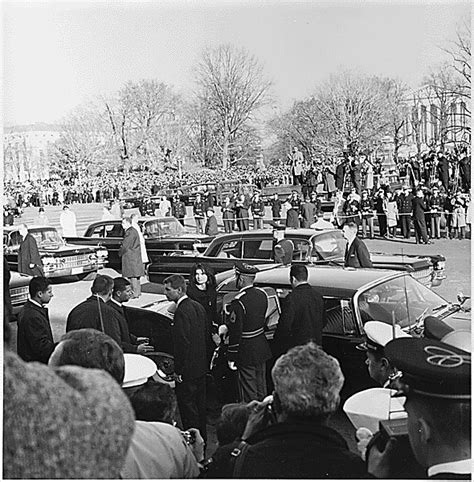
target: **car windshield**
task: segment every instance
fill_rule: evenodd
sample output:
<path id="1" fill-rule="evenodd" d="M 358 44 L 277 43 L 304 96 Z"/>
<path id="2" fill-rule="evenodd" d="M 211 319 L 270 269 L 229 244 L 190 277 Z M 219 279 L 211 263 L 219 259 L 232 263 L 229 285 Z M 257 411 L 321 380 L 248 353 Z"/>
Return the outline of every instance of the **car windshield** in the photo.
<path id="1" fill-rule="evenodd" d="M 151 238 L 155 237 L 172 236 L 178 236 L 184 233 L 184 227 L 180 224 L 176 218 L 170 217 L 167 219 L 163 219 L 151 220 L 144 223 L 144 235 Z"/>
<path id="2" fill-rule="evenodd" d="M 411 326 L 415 324 L 420 316 L 438 315 L 441 309 L 449 306 L 449 303 L 440 296 L 423 285 L 407 274 L 381 283 L 376 286 L 371 288 L 359 295 L 357 303 L 358 307 L 363 323 L 372 320 L 392 324 L 394 319 L 395 323 L 403 328 Z"/>
<path id="3" fill-rule="evenodd" d="M 309 262 L 316 262 L 324 260 L 332 260 L 343 259 L 346 247 L 346 241 L 341 231 L 332 231 L 328 232 L 323 232 L 315 234 L 311 239 L 312 249 L 309 258 Z"/>
<path id="4" fill-rule="evenodd" d="M 63 245 L 64 241 L 54 227 L 49 229 L 33 230 L 29 231 L 35 239 L 39 248 L 44 247 L 55 245 Z"/>

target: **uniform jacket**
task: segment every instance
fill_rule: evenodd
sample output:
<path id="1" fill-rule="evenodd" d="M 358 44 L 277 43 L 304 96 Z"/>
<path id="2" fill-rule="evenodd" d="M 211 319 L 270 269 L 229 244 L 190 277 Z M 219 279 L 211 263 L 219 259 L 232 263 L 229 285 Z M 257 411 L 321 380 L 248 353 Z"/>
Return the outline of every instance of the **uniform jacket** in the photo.
<path id="1" fill-rule="evenodd" d="M 317 209 L 315 205 L 311 202 L 304 202 L 301 206 L 302 223 L 302 227 L 304 228 L 308 228 L 315 222 L 315 218 L 317 215 Z"/>
<path id="2" fill-rule="evenodd" d="M 172 327 L 172 332 L 174 348 L 174 354 L 175 372 L 183 377 L 183 381 L 195 379 L 205 375 L 208 370 L 207 356 L 208 350 L 207 344 L 210 336 L 206 313 L 201 304 L 189 298 L 185 298 L 177 307 L 174 316 Z"/>
<path id="3" fill-rule="evenodd" d="M 18 318 L 17 347 L 17 352 L 22 359 L 27 362 L 35 361 L 47 364 L 49 358 L 55 347 L 54 343 L 47 308 L 42 308 L 28 300 L 19 313 Z"/>
<path id="4" fill-rule="evenodd" d="M 68 315 L 66 326 L 66 332 L 78 329 L 87 328 L 92 328 L 105 333 L 115 340 L 121 346 L 121 337 L 119 324 L 115 312 L 98 296 L 92 295 L 83 302 L 76 306 Z"/>
<path id="5" fill-rule="evenodd" d="M 374 204 L 372 199 L 368 198 L 366 199 L 361 199 L 360 204 L 360 209 L 362 214 L 362 218 L 364 219 L 368 219 L 372 217 L 373 217 Z"/>
<path id="6" fill-rule="evenodd" d="M 372 268 L 373 266 L 371 261 L 369 252 L 364 242 L 356 236 L 350 246 L 346 248 L 345 259 L 344 267 L 365 268 Z"/>
<path id="7" fill-rule="evenodd" d="M 251 208 L 253 216 L 262 217 L 264 217 L 265 213 L 265 206 L 263 200 L 253 200 L 251 203 Z"/>
<path id="8" fill-rule="evenodd" d="M 440 215 L 435 213 L 441 213 L 442 209 L 443 201 L 442 197 L 439 195 L 432 195 L 429 199 L 429 210 L 432 211 L 431 216 L 436 216 Z"/>
<path id="9" fill-rule="evenodd" d="M 186 207 L 183 201 L 174 201 L 172 204 L 172 215 L 177 218 L 184 218 L 186 215 Z"/>
<path id="10" fill-rule="evenodd" d="M 425 212 L 427 209 L 424 199 L 415 196 L 414 198 L 413 196 L 412 202 L 413 218 L 421 221 L 425 219 Z"/>
<path id="11" fill-rule="evenodd" d="M 281 208 L 282 204 L 280 200 L 278 199 L 276 200 L 272 200 L 271 203 L 272 212 L 272 216 L 276 218 L 279 218 L 281 214 Z"/>
<path id="12" fill-rule="evenodd" d="M 411 213 L 412 211 L 412 201 L 414 196 L 410 193 L 406 194 L 403 193 L 398 196 L 397 201 L 399 213 Z"/>
<path id="13" fill-rule="evenodd" d="M 248 440 L 249 446 L 243 460 L 239 478 L 246 479 L 258 478 L 263 479 L 280 479 L 284 478 L 299 479 L 359 479 L 368 477 L 364 463 L 359 456 L 351 452 L 342 436 L 332 428 L 310 420 L 290 420 L 274 424 L 252 435 Z M 233 465 L 230 461 L 226 468 L 221 462 L 221 472 L 215 476 L 229 479 L 232 475 Z M 234 458 L 230 455 L 228 459 Z"/>
<path id="14" fill-rule="evenodd" d="M 19 247 L 18 254 L 18 271 L 33 276 L 44 276 L 42 261 L 35 238 L 28 232 Z M 29 267 L 30 264 L 35 264 L 34 268 Z"/>
<path id="15" fill-rule="evenodd" d="M 193 211 L 194 217 L 200 218 L 204 218 L 205 216 L 205 205 L 203 201 L 195 201 L 193 205 Z"/>
<path id="16" fill-rule="evenodd" d="M 275 342 L 279 347 L 282 354 L 292 347 L 304 344 L 313 339 L 318 345 L 322 346 L 322 331 L 325 324 L 325 315 L 324 302 L 322 296 L 313 288 L 307 283 L 296 286 L 287 298 L 286 308 L 282 313 L 275 334 Z"/>
<path id="17" fill-rule="evenodd" d="M 137 353 L 137 346 L 138 344 L 136 336 L 130 333 L 125 315 L 123 306 L 119 306 L 115 301 L 109 300 L 106 305 L 111 308 L 114 312 L 117 322 L 119 326 L 121 342 L 120 344 L 124 353 Z"/>
<path id="18" fill-rule="evenodd" d="M 272 355 L 266 338 L 264 332 L 265 318 L 268 302 L 265 292 L 252 286 L 241 290 L 237 296 L 233 299 L 230 305 L 229 341 L 228 354 L 229 360 L 241 366 L 256 366 L 261 364 L 270 359 Z"/>
<path id="19" fill-rule="evenodd" d="M 235 202 L 231 199 L 228 203 L 224 202 L 222 205 L 222 215 L 223 219 L 234 219 L 235 209 Z"/>
<path id="20" fill-rule="evenodd" d="M 131 226 L 126 231 L 120 248 L 118 253 L 122 260 L 122 275 L 125 277 L 141 277 L 144 273 L 142 257 L 141 252 L 140 239 L 136 229 Z"/>
<path id="21" fill-rule="evenodd" d="M 214 214 L 207 219 L 205 229 L 205 234 L 210 236 L 214 236 L 218 234 L 219 233 L 217 221 L 217 220 Z"/>

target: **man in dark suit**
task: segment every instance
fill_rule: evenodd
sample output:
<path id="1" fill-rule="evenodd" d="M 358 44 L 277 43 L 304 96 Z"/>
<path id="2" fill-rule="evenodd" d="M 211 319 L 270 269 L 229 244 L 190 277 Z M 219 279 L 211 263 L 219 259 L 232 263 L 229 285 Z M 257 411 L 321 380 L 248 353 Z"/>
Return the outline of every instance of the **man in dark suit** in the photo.
<path id="1" fill-rule="evenodd" d="M 418 245 L 421 241 L 425 244 L 431 244 L 428 238 L 426 227 L 425 213 L 428 209 L 425 203 L 424 199 L 424 195 L 422 189 L 417 189 L 416 195 L 412 200 L 412 207 L 414 227 L 415 233 L 416 242 Z"/>
<path id="2" fill-rule="evenodd" d="M 18 271 L 33 276 L 44 276 L 43 266 L 37 244 L 35 239 L 28 231 L 27 224 L 19 224 L 19 232 L 23 239 L 19 247 L 18 254 Z"/>
<path id="3" fill-rule="evenodd" d="M 128 326 L 124 310 L 123 303 L 127 302 L 132 298 L 133 294 L 130 281 L 122 277 L 118 277 L 113 280 L 113 290 L 111 299 L 106 303 L 114 312 L 119 326 L 121 339 L 121 346 L 124 353 L 136 353 L 144 355 L 154 350 L 153 346 L 149 345 L 149 339 L 144 337 L 137 337 L 130 332 Z"/>
<path id="4" fill-rule="evenodd" d="M 201 304 L 189 298 L 186 294 L 186 281 L 181 275 L 172 275 L 164 280 L 164 292 L 168 300 L 176 303 L 176 309 L 172 326 L 172 332 L 174 348 L 174 365 L 177 376 L 176 389 L 177 398 L 184 429 L 198 428 L 202 436 L 206 441 L 206 374 L 208 370 L 207 345 L 211 337 L 205 310 Z"/>
<path id="5" fill-rule="evenodd" d="M 371 261 L 369 252 L 364 242 L 357 237 L 357 233 L 358 229 L 357 224 L 353 222 L 349 222 L 344 225 L 343 230 L 343 235 L 347 242 L 344 266 L 346 267 L 361 268 L 372 268 L 373 266 Z"/>
<path id="6" fill-rule="evenodd" d="M 308 284 L 308 271 L 306 266 L 302 265 L 292 265 L 289 273 L 291 285 L 293 289 L 291 294 L 286 299 L 286 303 L 285 308 L 282 313 L 276 330 L 274 339 L 279 348 L 279 353 L 284 353 L 290 348 L 294 346 L 303 345 L 310 341 L 315 341 L 318 345 L 322 346 L 322 330 L 325 324 L 325 317 L 324 302 L 321 294 Z"/>
<path id="7" fill-rule="evenodd" d="M 205 230 L 205 234 L 209 236 L 215 236 L 220 233 L 219 232 L 217 221 L 214 211 L 215 210 L 211 207 L 207 209 L 207 218 Z"/>
<path id="8" fill-rule="evenodd" d="M 118 253 L 121 258 L 122 276 L 130 279 L 134 295 L 133 298 L 138 298 L 141 294 L 140 277 L 144 275 L 143 261 L 141 252 L 140 239 L 139 235 L 136 229 L 134 228 L 130 217 L 125 217 L 122 221 L 122 226 L 125 232 L 121 247 L 120 248 Z"/>
<path id="9" fill-rule="evenodd" d="M 55 345 L 53 339 L 48 313 L 46 306 L 53 296 L 53 291 L 49 279 L 42 277 L 34 277 L 30 280 L 29 287 L 30 298 L 23 307 L 18 315 L 17 350 L 20 357 L 27 362 L 35 361 L 47 364 L 50 356 L 54 349 Z"/>
<path id="10" fill-rule="evenodd" d="M 235 267 L 237 289 L 241 290 L 230 304 L 229 310 L 230 314 L 228 326 L 229 342 L 228 353 L 229 365 L 231 369 L 238 369 L 238 382 L 241 401 L 248 402 L 255 400 L 261 400 L 267 395 L 266 376 L 266 363 L 272 356 L 270 348 L 264 333 L 265 318 L 268 304 L 266 293 L 262 290 L 254 287 L 253 282 L 258 269 L 245 263 L 238 262 Z"/>
<path id="11" fill-rule="evenodd" d="M 66 332 L 83 328 L 92 328 L 107 334 L 112 338 L 120 345 L 121 341 L 120 327 L 114 311 L 107 304 L 112 295 L 113 285 L 113 279 L 106 275 L 97 275 L 93 282 L 91 289 L 92 295 L 73 309 L 68 316 L 66 326 Z"/>

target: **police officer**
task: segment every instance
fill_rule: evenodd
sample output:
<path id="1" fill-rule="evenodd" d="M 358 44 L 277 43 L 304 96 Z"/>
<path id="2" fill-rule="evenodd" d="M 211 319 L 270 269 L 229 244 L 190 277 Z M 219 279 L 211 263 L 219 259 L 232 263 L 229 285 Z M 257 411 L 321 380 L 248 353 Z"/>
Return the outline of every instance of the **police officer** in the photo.
<path id="1" fill-rule="evenodd" d="M 231 369 L 238 369 L 238 382 L 241 401 L 248 402 L 255 400 L 261 400 L 267 395 L 265 363 L 272 356 L 270 348 L 264 333 L 265 318 L 268 304 L 266 293 L 262 290 L 252 286 L 258 269 L 255 267 L 239 261 L 235 266 L 236 280 L 237 287 L 240 291 L 230 304 L 228 328 L 229 341 L 228 354 L 229 365 Z"/>
<path id="2" fill-rule="evenodd" d="M 358 349 L 366 351 L 366 362 L 370 377 L 384 388 L 388 388 L 390 384 L 391 379 L 397 372 L 396 368 L 392 365 L 385 355 L 384 348 L 388 342 L 396 338 L 411 337 L 406 333 L 397 325 L 393 326 L 377 321 L 369 321 L 364 325 L 365 339 L 364 343 L 357 346 Z"/>
<path id="3" fill-rule="evenodd" d="M 406 397 L 405 408 L 408 416 L 407 423 L 409 441 L 417 460 L 427 471 L 428 478 L 437 479 L 462 479 L 471 480 L 471 354 L 449 345 L 435 340 L 423 338 L 404 338 L 391 341 L 385 346 L 385 353 L 390 362 L 402 372 L 399 385 L 400 393 Z M 369 456 L 369 472 L 378 477 L 385 478 L 388 459 L 396 444 L 395 439 L 391 439 L 382 453 L 373 447 Z"/>

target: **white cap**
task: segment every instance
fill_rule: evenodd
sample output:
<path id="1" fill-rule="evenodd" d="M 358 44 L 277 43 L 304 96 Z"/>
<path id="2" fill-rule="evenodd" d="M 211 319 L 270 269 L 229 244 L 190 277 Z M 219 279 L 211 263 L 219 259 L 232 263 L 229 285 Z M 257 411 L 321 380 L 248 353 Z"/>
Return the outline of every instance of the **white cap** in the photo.
<path id="1" fill-rule="evenodd" d="M 122 384 L 122 388 L 128 388 L 138 386 L 146 383 L 149 377 L 153 376 L 157 370 L 157 366 L 153 360 L 144 356 L 138 354 L 124 353 L 125 365 L 125 371 L 124 380 Z"/>
<path id="2" fill-rule="evenodd" d="M 399 325 L 395 325 L 395 327 L 389 324 L 378 321 L 369 321 L 363 326 L 367 337 L 367 346 L 374 349 L 383 348 L 391 341 L 396 338 L 411 337 L 411 336 L 402 330 Z"/>

